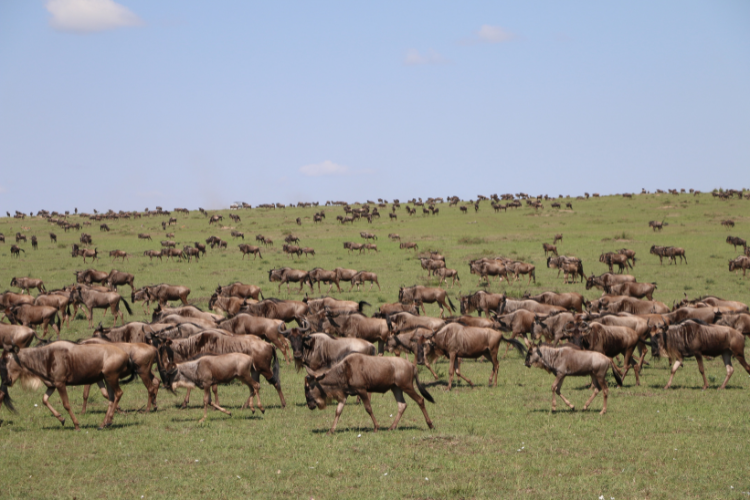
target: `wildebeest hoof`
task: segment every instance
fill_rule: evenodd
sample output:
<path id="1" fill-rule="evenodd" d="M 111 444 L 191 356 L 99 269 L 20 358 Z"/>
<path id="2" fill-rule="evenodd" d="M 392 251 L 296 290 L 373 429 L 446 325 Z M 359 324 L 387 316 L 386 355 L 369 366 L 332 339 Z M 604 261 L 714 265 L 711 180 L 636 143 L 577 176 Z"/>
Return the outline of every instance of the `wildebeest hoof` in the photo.
<path id="1" fill-rule="evenodd" d="M 61 421 L 60 422 L 63 427 L 64 427 L 65 423 L 65 420 L 67 419 L 63 418 L 59 420 Z"/>
<path id="2" fill-rule="evenodd" d="M 570 409 L 572 411 L 576 411 L 576 410 L 575 406 L 571 406 Z M 584 409 L 584 411 L 588 409 L 586 407 L 582 408 Z"/>

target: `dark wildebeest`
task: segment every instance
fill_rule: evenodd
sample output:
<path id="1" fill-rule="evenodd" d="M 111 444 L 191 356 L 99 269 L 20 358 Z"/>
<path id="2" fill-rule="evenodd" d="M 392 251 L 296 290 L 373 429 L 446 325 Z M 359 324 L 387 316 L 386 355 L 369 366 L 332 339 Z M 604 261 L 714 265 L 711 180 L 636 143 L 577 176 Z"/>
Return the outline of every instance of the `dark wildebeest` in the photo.
<path id="1" fill-rule="evenodd" d="M 729 261 L 729 271 L 735 271 L 735 275 L 740 271 L 738 270 L 743 270 L 743 277 L 746 276 L 747 269 L 750 269 L 750 258 L 743 255 Z"/>
<path id="2" fill-rule="evenodd" d="M 327 294 L 331 290 L 334 283 L 340 293 L 341 291 L 336 271 L 328 271 L 323 269 L 319 267 L 317 267 L 310 271 L 309 272 L 310 280 L 312 284 L 317 283 L 319 288 L 319 293 L 321 288 L 320 283 L 329 284 L 329 288 Z"/>
<path id="3" fill-rule="evenodd" d="M 543 249 L 546 257 L 548 253 L 553 253 L 556 257 L 558 254 L 557 249 L 555 245 L 546 243 L 543 243 Z"/>
<path id="4" fill-rule="evenodd" d="M 454 322 L 446 325 L 436 332 L 426 335 L 420 339 L 420 343 L 428 342 L 431 349 L 430 361 L 434 361 L 438 356 L 443 355 L 449 358 L 449 376 L 448 391 L 452 386 L 454 372 L 473 387 L 473 383 L 460 373 L 460 369 L 457 365 L 457 358 L 464 358 L 475 359 L 485 356 L 492 364 L 493 368 L 489 379 L 488 386 L 496 386 L 499 368 L 497 357 L 500 342 L 509 343 L 518 349 L 521 354 L 525 354 L 525 350 L 522 344 L 513 339 L 506 339 L 501 332 L 491 328 L 467 327 L 460 323 Z M 422 359 L 424 355 L 418 354 L 418 359 Z"/>
<path id="5" fill-rule="evenodd" d="M 334 312 L 328 311 L 326 315 L 329 327 L 325 333 L 340 336 L 363 339 L 373 343 L 378 342 L 378 352 L 382 354 L 384 351 L 384 345 L 390 334 L 386 319 L 376 318 L 369 318 L 358 312 L 348 311 L 342 311 Z"/>
<path id="6" fill-rule="evenodd" d="M 17 245 L 13 244 L 10 249 L 11 255 L 11 257 L 16 256 L 14 257 L 20 258 L 20 252 L 24 252 L 25 253 L 24 249 L 18 247 Z"/>
<path id="7" fill-rule="evenodd" d="M 113 345 L 121 349 L 127 353 L 137 373 L 147 390 L 147 411 L 156 410 L 157 408 L 156 398 L 160 384 L 159 380 L 152 375 L 152 366 L 156 362 L 157 350 L 151 345 L 144 343 L 132 343 L 124 342 L 116 343 L 111 341 L 105 337 L 93 337 L 78 342 L 79 345 L 100 344 L 106 344 Z M 91 384 L 84 385 L 83 398 L 83 403 L 81 414 L 85 414 Z M 102 380 L 97 383 L 103 395 L 107 399 L 108 393 Z"/>
<path id="8" fill-rule="evenodd" d="M 113 287 L 116 292 L 118 286 L 127 285 L 131 286 L 131 292 L 135 291 L 134 290 L 134 275 L 129 273 L 123 272 L 118 271 L 113 269 L 107 276 L 107 283 L 109 287 Z"/>
<path id="9" fill-rule="evenodd" d="M 51 243 L 56 243 L 57 241 L 57 235 L 54 233 L 50 232 L 49 235 Z"/>
<path id="10" fill-rule="evenodd" d="M 85 305 L 89 323 L 89 327 L 93 328 L 93 310 L 96 308 L 104 309 L 104 314 L 103 318 L 106 317 L 107 309 L 110 309 L 114 318 L 113 326 L 116 325 L 117 317 L 120 317 L 122 325 L 124 325 L 124 315 L 119 309 L 119 301 L 124 304 L 128 314 L 133 315 L 132 311 L 126 300 L 116 292 L 101 292 L 78 285 L 75 289 L 74 296 L 74 302 Z"/>
<path id="11" fill-rule="evenodd" d="M 17 278 L 18 277 L 13 277 L 10 283 L 10 287 L 16 287 L 21 289 L 22 293 L 30 293 L 29 289 L 33 288 L 37 288 L 40 293 L 47 293 L 43 282 L 41 279 L 37 279 L 25 277 Z"/>
<path id="12" fill-rule="evenodd" d="M 371 282 L 371 286 L 369 290 L 370 291 L 372 290 L 373 286 L 377 284 L 380 292 L 381 289 L 378 280 L 377 274 L 372 272 L 361 271 L 352 277 L 350 291 L 351 291 L 356 284 L 358 292 L 361 284 L 364 290 L 365 282 L 367 281 Z"/>
<path id="13" fill-rule="evenodd" d="M 201 355 L 196 359 L 178 363 L 170 362 L 166 363 L 159 357 L 159 364 L 160 372 L 163 372 L 164 384 L 172 391 L 177 388 L 182 387 L 190 389 L 196 387 L 204 390 L 203 406 L 204 412 L 203 416 L 197 423 L 203 423 L 207 417 L 207 409 L 210 404 L 213 408 L 231 416 L 230 412 L 219 406 L 218 401 L 211 401 L 210 390 L 221 384 L 226 384 L 236 379 L 248 386 L 250 393 L 248 400 L 242 406 L 243 411 L 249 406 L 254 414 L 253 395 L 257 395 L 259 408 L 263 414 L 265 410 L 260 401 L 259 384 L 252 378 L 253 357 L 239 352 L 219 355 Z"/>
<path id="14" fill-rule="evenodd" d="M 605 379 L 607 371 L 611 368 L 618 385 L 622 384 L 620 374 L 612 359 L 598 352 L 580 350 L 571 345 L 555 347 L 543 344 L 529 348 L 525 361 L 527 367 L 535 366 L 543 369 L 556 376 L 555 380 L 552 386 L 552 411 L 556 411 L 556 395 L 560 395 L 564 402 L 574 411 L 574 406 L 560 393 L 562 384 L 566 376 L 590 376 L 594 387 L 594 392 L 583 407 L 586 411 L 600 390 L 603 392 L 604 401 L 603 408 L 600 414 L 606 413 L 609 388 Z"/>
<path id="15" fill-rule="evenodd" d="M 490 293 L 480 290 L 470 295 L 460 296 L 460 311 L 462 315 L 469 314 L 477 310 L 480 317 L 483 311 L 488 318 L 490 310 L 496 311 L 505 299 L 505 294 L 496 294 Z"/>
<path id="16" fill-rule="evenodd" d="M 434 403 L 433 399 L 419 380 L 417 369 L 409 361 L 399 358 L 385 358 L 352 353 L 324 373 L 310 372 L 305 381 L 305 396 L 308 408 L 312 410 L 316 408 L 325 409 L 328 399 L 336 399 L 338 403 L 334 420 L 328 434 L 333 434 L 345 405 L 348 395 L 357 395 L 361 400 L 367 412 L 373 420 L 374 431 L 378 431 L 378 425 L 373 413 L 370 401 L 370 394 L 392 391 L 398 404 L 398 412 L 389 430 L 395 430 L 407 406 L 403 396 L 404 392 L 417 402 L 430 429 L 434 428 L 424 405 L 424 399 Z M 422 397 L 413 389 L 415 380 Z"/>
<path id="17" fill-rule="evenodd" d="M 17 232 L 15 236 L 15 239 L 16 243 L 20 242 L 21 240 L 25 242 L 27 242 L 27 237 L 19 232 Z"/>
<path id="18" fill-rule="evenodd" d="M 242 254 L 242 260 L 248 254 L 254 254 L 254 259 L 258 257 L 262 258 L 261 249 L 257 246 L 246 244 L 239 244 L 239 248 Z"/>
<path id="19" fill-rule="evenodd" d="M 29 326 L 42 325 L 43 329 L 43 337 L 47 335 L 48 327 L 51 324 L 59 340 L 60 332 L 61 322 L 57 307 L 26 304 L 22 304 L 5 308 L 5 314 L 13 325 L 20 324 L 24 326 Z"/>
<path id="20" fill-rule="evenodd" d="M 745 249 L 747 248 L 747 241 L 739 237 L 727 236 L 726 242 L 733 245 L 736 252 L 737 246 L 742 246 L 744 250 Z"/>
<path id="21" fill-rule="evenodd" d="M 33 388 L 43 384 L 48 388 L 43 397 L 43 403 L 64 426 L 65 418 L 50 405 L 49 398 L 56 389 L 59 393 L 64 407 L 68 412 L 77 431 L 81 426 L 72 411 L 67 392 L 67 386 L 84 385 L 104 380 L 107 387 L 109 403 L 101 428 L 111 425 L 115 409 L 122 395 L 119 380 L 126 375 L 133 374 L 134 367 L 127 353 L 114 345 L 80 345 L 65 341 L 58 341 L 44 346 L 20 350 L 16 347 L 10 350 L 5 350 L 0 358 L 0 376 L 4 391 L 0 389 L 0 404 L 4 398 L 8 407 L 13 408 L 6 388 L 13 385 L 17 380 L 28 381 Z"/>
<path id="22" fill-rule="evenodd" d="M 543 304 L 554 305 L 562 307 L 566 309 L 578 312 L 582 312 L 582 307 L 584 302 L 584 298 L 581 294 L 573 292 L 560 293 L 552 292 L 546 292 L 532 297 L 528 292 L 523 295 L 523 299 L 533 300 Z"/>
<path id="23" fill-rule="evenodd" d="M 583 322 L 576 328 L 580 331 L 580 335 L 573 334 L 572 342 L 587 350 L 599 352 L 611 358 L 621 354 L 624 355 L 624 364 L 625 370 L 622 376 L 622 380 L 626 377 L 634 351 L 638 344 L 644 345 L 641 337 L 635 330 L 626 326 L 611 326 L 598 323 L 591 323 Z M 638 362 L 634 368 L 636 385 L 640 385 L 640 372 L 646 353 L 644 349 Z"/>
<path id="24" fill-rule="evenodd" d="M 677 369 L 683 364 L 684 357 L 695 357 L 704 382 L 703 389 L 707 389 L 708 385 L 703 364 L 703 356 L 722 356 L 726 369 L 727 376 L 719 389 L 724 389 L 734 371 L 731 361 L 733 355 L 750 375 L 750 367 L 744 357 L 745 340 L 743 334 L 731 327 L 714 325 L 707 325 L 695 320 L 688 320 L 669 327 L 665 324 L 652 326 L 651 334 L 652 356 L 667 357 L 672 364 L 670 377 L 665 389 L 670 387 Z"/>
<path id="25" fill-rule="evenodd" d="M 260 287 L 253 285 L 249 285 L 237 282 L 225 286 L 219 285 L 216 290 L 217 294 L 223 297 L 237 297 L 245 299 L 250 298 L 258 301 L 259 295 L 262 300 L 263 296 Z"/>
<path id="26" fill-rule="evenodd" d="M 444 290 L 438 287 L 426 287 L 419 285 L 414 285 L 410 287 L 400 287 L 399 292 L 399 301 L 405 304 L 410 304 L 413 302 L 418 302 L 422 304 L 422 311 L 426 314 L 424 303 L 437 303 L 440 309 L 440 313 L 441 319 L 444 315 L 444 309 L 449 307 L 450 312 L 455 312 L 455 308 L 447 294 Z"/>
<path id="27" fill-rule="evenodd" d="M 238 314 L 232 318 L 220 321 L 217 327 L 237 335 L 254 335 L 268 342 L 281 350 L 286 362 L 289 362 L 288 350 L 288 345 L 285 339 L 280 336 L 278 329 L 286 323 L 283 320 L 260 317 L 247 314 Z"/>
<path id="28" fill-rule="evenodd" d="M 189 264 L 193 258 L 198 261 L 202 252 L 197 248 L 187 245 L 183 247 L 182 254 L 183 258 L 187 258 Z"/>
<path id="29" fill-rule="evenodd" d="M 151 335 L 150 340 L 159 351 L 159 359 L 168 359 L 176 363 L 180 363 L 192 359 L 201 354 L 227 354 L 237 352 L 249 355 L 253 358 L 252 378 L 257 381 L 260 374 L 264 376 L 270 384 L 276 388 L 283 408 L 287 405 L 281 388 L 279 374 L 279 365 L 275 347 L 253 335 L 232 336 L 227 334 L 225 330 L 207 330 L 185 339 L 164 339 L 157 335 Z M 189 400 L 190 390 L 189 387 L 182 406 L 186 407 Z M 214 387 L 214 394 L 217 404 L 219 404 L 217 391 Z"/>
<path id="30" fill-rule="evenodd" d="M 36 236 L 34 235 L 32 235 L 31 240 L 32 248 L 35 250 L 39 249 L 38 248 L 38 240 Z"/>

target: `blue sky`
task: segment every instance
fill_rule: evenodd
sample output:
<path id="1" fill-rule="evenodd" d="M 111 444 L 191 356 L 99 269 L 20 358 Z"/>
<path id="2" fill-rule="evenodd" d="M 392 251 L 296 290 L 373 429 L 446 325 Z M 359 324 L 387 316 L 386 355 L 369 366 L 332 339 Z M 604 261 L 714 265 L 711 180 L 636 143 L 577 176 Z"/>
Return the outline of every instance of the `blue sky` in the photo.
<path id="1" fill-rule="evenodd" d="M 122 0 L 3 0 L 0 11 L 0 210 L 139 209 L 156 205 L 219 208 L 238 200 L 250 203 L 404 198 L 518 192 L 561 194 L 639 192 L 641 188 L 681 188 L 750 187 L 750 2 L 432 2 L 213 2 Z"/>

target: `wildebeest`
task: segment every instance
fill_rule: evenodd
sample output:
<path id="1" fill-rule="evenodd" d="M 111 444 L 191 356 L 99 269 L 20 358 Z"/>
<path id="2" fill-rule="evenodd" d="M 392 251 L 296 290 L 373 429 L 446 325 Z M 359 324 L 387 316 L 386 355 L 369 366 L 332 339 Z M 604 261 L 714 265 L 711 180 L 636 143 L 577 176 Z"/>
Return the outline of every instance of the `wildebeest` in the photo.
<path id="1" fill-rule="evenodd" d="M 543 244 L 543 249 L 546 257 L 548 253 L 552 253 L 556 256 L 558 255 L 556 246 L 552 244 L 544 243 Z"/>
<path id="2" fill-rule="evenodd" d="M 189 264 L 194 257 L 198 261 L 202 252 L 197 248 L 187 245 L 182 248 L 182 257 L 187 259 Z"/>
<path id="3" fill-rule="evenodd" d="M 292 321 L 306 316 L 309 311 L 309 307 L 305 302 L 293 300 L 282 300 L 274 298 L 269 298 L 253 304 L 246 304 L 241 311 L 256 316 L 260 316 L 273 319 L 280 319 L 286 322 Z"/>
<path id="4" fill-rule="evenodd" d="M 508 299 L 505 297 L 500 302 L 499 306 L 496 312 L 499 315 L 515 311 L 519 309 L 523 309 L 540 314 L 548 314 L 556 312 L 562 312 L 567 311 L 565 307 L 542 303 L 532 300 L 522 300 Z"/>
<path id="5" fill-rule="evenodd" d="M 188 305 L 187 297 L 190 293 L 190 288 L 184 286 L 164 284 L 157 284 L 159 285 L 145 286 L 138 290 L 144 290 L 147 294 L 149 300 L 158 302 L 161 307 L 164 307 L 168 301 L 180 300 L 183 305 Z M 136 298 L 132 298 L 133 303 Z"/>
<path id="6" fill-rule="evenodd" d="M 377 274 L 372 272 L 361 271 L 352 277 L 350 291 L 354 288 L 356 284 L 358 292 L 361 284 L 364 290 L 365 282 L 371 282 L 371 286 L 369 290 L 371 291 L 374 285 L 378 285 L 379 291 L 381 290 L 378 280 Z"/>
<path id="7" fill-rule="evenodd" d="M 19 278 L 13 277 L 10 283 L 10 287 L 16 287 L 21 289 L 23 293 L 30 293 L 29 289 L 33 288 L 37 288 L 40 293 L 46 293 L 43 281 L 39 279 L 24 277 Z"/>
<path id="8" fill-rule="evenodd" d="M 419 285 L 414 285 L 410 287 L 400 287 L 399 292 L 399 301 L 405 304 L 409 304 L 413 302 L 418 302 L 422 304 L 423 313 L 427 314 L 424 305 L 426 303 L 437 303 L 440 309 L 440 313 L 441 319 L 444 315 L 444 309 L 449 307 L 451 312 L 455 312 L 455 308 L 447 294 L 442 288 L 436 287 L 426 287 Z"/>
<path id="9" fill-rule="evenodd" d="M 562 241 L 563 239 L 563 234 L 559 233 L 560 234 L 556 234 L 553 239 L 553 245 L 556 245 L 558 241 Z"/>
<path id="10" fill-rule="evenodd" d="M 154 257 L 158 257 L 160 261 L 161 259 L 162 261 L 162 251 L 160 250 L 145 250 L 143 254 L 144 256 L 148 256 L 151 261 Z"/>
<path id="11" fill-rule="evenodd" d="M 48 306 L 55 307 L 62 316 L 62 322 L 67 322 L 67 326 L 69 326 L 70 318 L 69 307 L 72 302 L 73 295 L 72 291 L 60 290 L 54 290 L 46 294 L 41 294 L 34 300 L 33 305 L 42 306 Z"/>
<path id="12" fill-rule="evenodd" d="M 378 312 L 372 315 L 375 317 L 385 317 L 390 314 L 401 312 L 408 312 L 415 315 L 419 315 L 419 307 L 421 304 L 417 302 L 414 302 L 410 304 L 405 304 L 398 302 L 394 303 L 386 303 L 381 305 Z"/>
<path id="13" fill-rule="evenodd" d="M 669 308 L 664 302 L 641 300 L 628 296 L 614 296 L 607 303 L 605 309 L 611 312 L 627 312 L 633 314 L 649 314 L 651 313 L 660 314 L 669 313 Z"/>
<path id="14" fill-rule="evenodd" d="M 458 280 L 460 286 L 460 279 L 458 275 L 458 271 L 454 269 L 444 268 L 444 267 L 436 270 L 435 273 L 440 279 L 440 284 L 445 283 L 447 278 L 452 278 L 452 288 L 455 284 L 456 280 Z"/>
<path id="15" fill-rule="evenodd" d="M 48 326 L 51 324 L 59 340 L 60 332 L 61 322 L 57 307 L 28 304 L 20 304 L 5 308 L 5 314 L 13 325 L 20 324 L 24 326 L 29 326 L 42 325 L 43 329 L 43 336 L 47 336 Z"/>
<path id="16" fill-rule="evenodd" d="M 665 389 L 670 387 L 677 369 L 683 364 L 684 357 L 695 357 L 704 382 L 703 389 L 708 389 L 708 381 L 706 377 L 703 362 L 703 356 L 722 356 L 726 369 L 726 377 L 719 389 L 724 389 L 734 371 L 730 361 L 733 355 L 750 375 L 750 367 L 744 357 L 745 340 L 741 332 L 729 327 L 716 325 L 707 325 L 695 320 L 686 320 L 670 327 L 665 324 L 653 326 L 651 333 L 652 355 L 659 357 L 667 357 L 672 364 L 670 377 Z"/>
<path id="17" fill-rule="evenodd" d="M 744 250 L 745 249 L 747 248 L 747 244 L 746 240 L 743 239 L 738 237 L 731 236 L 727 236 L 726 242 L 733 245 L 736 252 L 737 245 L 738 246 L 742 246 Z"/>
<path id="18" fill-rule="evenodd" d="M 411 249 L 415 250 L 415 253 L 418 249 L 418 247 L 417 243 L 411 242 L 400 242 L 400 244 L 399 248 L 402 249 Z"/>
<path id="19" fill-rule="evenodd" d="M 300 283 L 300 287 L 298 291 L 301 292 L 305 284 L 307 282 L 312 293 L 312 282 L 307 271 L 285 267 L 278 269 L 271 269 L 268 273 L 270 282 L 279 281 L 278 290 L 279 291 L 282 284 L 287 283 L 287 292 L 289 292 L 289 283 L 291 282 Z"/>
<path id="20" fill-rule="evenodd" d="M 0 323 L 0 349 L 11 349 L 14 345 L 22 349 L 28 347 L 35 338 L 41 342 L 41 340 L 32 328 L 21 325 L 11 325 Z"/>
<path id="21" fill-rule="evenodd" d="M 106 282 L 109 276 L 109 273 L 102 271 L 98 271 L 94 269 L 87 269 L 84 271 L 75 271 L 74 273 L 76 276 L 76 282 L 79 283 L 91 284 L 92 283 L 102 283 Z"/>
<path id="22" fill-rule="evenodd" d="M 38 248 L 38 240 L 36 236 L 34 235 L 32 235 L 31 240 L 32 248 L 35 250 L 39 249 Z"/>
<path id="23" fill-rule="evenodd" d="M 661 222 L 652 220 L 653 221 L 649 221 L 649 227 L 651 227 L 655 233 L 656 230 L 662 231 L 663 227 L 668 225 L 668 223 L 664 223 L 663 219 Z"/>
<path id="24" fill-rule="evenodd" d="M 525 354 L 525 350 L 522 344 L 513 339 L 506 339 L 500 331 L 490 328 L 467 327 L 458 322 L 447 324 L 436 332 L 426 335 L 420 339 L 420 343 L 428 342 L 431 349 L 431 362 L 441 354 L 449 358 L 449 375 L 448 390 L 451 390 L 454 372 L 473 387 L 473 383 L 466 377 L 461 374 L 457 364 L 457 358 L 475 359 L 485 356 L 492 364 L 493 368 L 489 379 L 488 386 L 496 386 L 499 368 L 497 357 L 500 342 L 509 343 L 518 349 L 521 354 Z M 423 357 L 418 354 L 419 359 Z"/>
<path id="25" fill-rule="evenodd" d="M 312 410 L 316 408 L 325 409 L 328 399 L 336 399 L 338 403 L 334 420 L 328 434 L 333 434 L 345 405 L 348 395 L 357 395 L 361 400 L 367 412 L 373 420 L 374 431 L 378 431 L 378 425 L 373 413 L 370 401 L 370 394 L 392 391 L 398 404 L 398 412 L 389 430 L 396 428 L 407 406 L 403 396 L 404 391 L 418 404 L 430 429 L 434 428 L 424 405 L 424 399 L 434 403 L 433 399 L 419 380 L 417 370 L 411 363 L 400 358 L 366 356 L 361 354 L 351 354 L 323 373 L 310 372 L 305 381 L 305 396 L 308 408 Z M 413 389 L 415 380 L 422 397 Z"/>
<path id="26" fill-rule="evenodd" d="M 16 256 L 14 257 L 20 258 L 20 252 L 24 252 L 25 253 L 24 249 L 18 247 L 17 245 L 13 244 L 10 249 L 11 255 L 11 257 Z"/>
<path id="27" fill-rule="evenodd" d="M 51 243 L 56 243 L 57 241 L 57 235 L 54 233 L 50 232 L 49 235 Z"/>
<path id="28" fill-rule="evenodd" d="M 655 282 L 653 283 L 641 283 L 626 282 L 622 283 L 609 286 L 605 286 L 605 293 L 615 295 L 620 295 L 638 298 L 647 298 L 649 301 L 654 300 L 652 294 L 657 287 Z"/>
<path id="29" fill-rule="evenodd" d="M 59 393 L 64 407 L 68 412 L 76 430 L 81 427 L 72 410 L 67 393 L 67 386 L 92 384 L 104 379 L 110 400 L 101 428 L 111 425 L 115 409 L 122 395 L 118 380 L 133 371 L 132 363 L 127 353 L 114 345 L 80 345 L 65 341 L 58 341 L 44 346 L 19 350 L 15 347 L 4 351 L 0 359 L 0 376 L 4 391 L 0 389 L 0 403 L 5 399 L 6 405 L 12 409 L 12 405 L 7 390 L 18 380 L 27 381 L 33 388 L 43 384 L 48 388 L 41 401 L 64 426 L 65 418 L 50 405 L 49 398 L 56 389 Z"/>
<path id="30" fill-rule="evenodd" d="M 286 329 L 280 324 L 277 331 L 290 342 L 296 367 L 304 366 L 314 371 L 329 368 L 351 354 L 356 353 L 373 356 L 376 354 L 376 349 L 370 342 L 356 338 L 341 338 L 335 339 L 324 333 L 309 333 L 310 327 Z"/>
<path id="31" fill-rule="evenodd" d="M 575 311 L 580 313 L 584 309 L 582 309 L 584 298 L 581 294 L 573 292 L 560 293 L 552 292 L 546 292 L 532 297 L 528 292 L 523 295 L 523 299 L 533 300 L 543 304 L 553 305 L 563 307 L 566 309 Z"/>
<path id="32" fill-rule="evenodd" d="M 221 296 L 230 297 L 251 298 L 258 301 L 259 295 L 262 299 L 262 293 L 260 287 L 253 285 L 249 285 L 237 282 L 225 286 L 219 285 L 215 292 Z"/>
<path id="33" fill-rule="evenodd" d="M 474 311 L 478 311 L 480 317 L 483 311 L 488 318 L 490 310 L 496 311 L 505 299 L 505 294 L 497 294 L 489 293 L 481 290 L 472 294 L 464 296 L 460 296 L 460 312 L 462 315 L 469 314 Z"/>
<path id="34" fill-rule="evenodd" d="M 750 257 L 743 255 L 729 261 L 729 271 L 735 271 L 735 274 L 737 274 L 739 270 L 743 270 L 743 278 L 746 274 L 747 269 L 750 269 Z"/>
<path id="35" fill-rule="evenodd" d="M 572 342 L 587 350 L 599 352 L 611 358 L 620 354 L 624 355 L 624 364 L 625 370 L 621 378 L 624 379 L 630 367 L 630 362 L 635 349 L 639 344 L 643 345 L 641 337 L 636 331 L 629 327 L 617 325 L 613 326 L 594 323 L 581 322 L 577 327 L 578 335 L 573 336 Z M 636 385 L 640 385 L 640 370 L 646 353 L 645 349 L 641 352 L 641 357 L 634 368 Z"/>
<path id="36" fill-rule="evenodd" d="M 612 359 L 600 353 L 591 351 L 583 351 L 569 345 L 558 347 L 554 347 L 544 344 L 529 348 L 525 361 L 525 366 L 542 368 L 556 377 L 552 387 L 552 411 L 556 411 L 556 395 L 560 395 L 564 402 L 574 411 L 574 405 L 567 400 L 561 393 L 561 387 L 566 376 L 590 376 L 594 387 L 594 392 L 583 407 L 586 410 L 601 389 L 604 399 L 603 409 L 599 414 L 604 414 L 607 410 L 608 386 L 605 379 L 607 371 L 611 368 L 618 385 L 623 384 L 619 372 Z"/>
<path id="37" fill-rule="evenodd" d="M 7 308 L 15 305 L 28 304 L 33 304 L 35 300 L 33 296 L 24 294 L 20 294 L 9 291 L 0 294 L 0 306 Z"/>
<path id="38" fill-rule="evenodd" d="M 320 291 L 320 284 L 321 282 L 329 284 L 328 293 L 334 284 L 336 285 L 339 292 L 341 292 L 337 275 L 336 271 L 328 271 L 323 269 L 319 267 L 317 267 L 309 271 L 310 282 L 313 284 L 317 283 Z"/>
<path id="39" fill-rule="evenodd" d="M 185 361 L 181 363 L 170 363 L 162 368 L 165 386 L 172 390 L 181 387 L 189 388 L 197 387 L 204 390 L 203 408 L 204 412 L 203 417 L 197 423 L 202 423 L 207 417 L 207 409 L 209 404 L 215 409 L 231 416 L 230 412 L 220 406 L 218 401 L 211 401 L 210 390 L 220 384 L 225 384 L 237 379 L 249 387 L 250 393 L 248 400 L 242 406 L 243 410 L 249 406 L 254 414 L 253 395 L 257 395 L 259 408 L 263 413 L 265 410 L 260 401 L 259 386 L 252 376 L 253 358 L 244 353 L 231 353 L 219 355 L 203 355 L 193 360 Z M 160 364 L 165 362 L 160 359 Z"/>
<path id="40" fill-rule="evenodd" d="M 354 311 L 338 311 L 336 312 L 328 311 L 326 315 L 329 324 L 327 333 L 335 335 L 363 339 L 373 343 L 378 343 L 378 352 L 382 354 L 384 351 L 384 345 L 389 336 L 389 331 L 386 319 L 376 318 L 369 318 L 358 312 Z"/>
<path id="41" fill-rule="evenodd" d="M 116 292 L 118 286 L 126 285 L 126 284 L 130 286 L 131 292 L 134 291 L 134 275 L 129 273 L 123 272 L 114 269 L 110 271 L 107 277 L 107 283 L 109 287 L 113 287 Z"/>
<path id="42" fill-rule="evenodd" d="M 152 240 L 152 238 L 150 234 L 140 233 L 138 235 L 138 239 L 143 239 Z"/>
<path id="43" fill-rule="evenodd" d="M 421 264 L 421 268 L 428 271 L 428 276 L 432 275 L 436 270 L 441 268 L 445 268 L 445 260 L 434 260 L 430 258 L 425 258 L 421 257 L 423 258 L 419 258 Z"/>
<path id="44" fill-rule="evenodd" d="M 219 312 L 224 312 L 230 317 L 232 317 L 239 313 L 241 309 L 245 304 L 246 299 L 238 297 L 220 297 L 216 292 L 210 297 L 208 305 L 209 309 Z"/>
<path id="45" fill-rule="evenodd" d="M 19 232 L 17 232 L 15 236 L 15 240 L 17 244 L 18 242 L 22 241 L 27 242 L 27 237 L 21 233 Z"/>
<path id="46" fill-rule="evenodd" d="M 596 287 L 603 290 L 607 287 L 613 286 L 617 284 L 628 282 L 636 283 L 636 278 L 631 275 L 618 275 L 611 273 L 604 273 L 599 276 L 590 275 L 586 281 L 586 290 Z"/>
<path id="47" fill-rule="evenodd" d="M 734 227 L 735 223 L 733 220 L 729 219 L 725 220 L 722 220 L 721 223 L 722 226 L 730 227 Z"/>
<path id="48" fill-rule="evenodd" d="M 635 265 L 636 259 L 635 254 L 637 253 L 631 249 L 623 248 L 616 251 L 620 254 L 621 254 L 625 255 L 630 262 L 630 266 L 631 268 Z"/>
<path id="49" fill-rule="evenodd" d="M 340 300 L 329 297 L 310 298 L 306 297 L 302 301 L 307 304 L 309 309 L 309 313 L 317 313 L 317 312 L 329 310 L 333 312 L 340 311 L 354 311 L 362 313 L 364 306 L 368 306 L 372 305 L 365 301 L 358 301 Z"/>
<path id="50" fill-rule="evenodd" d="M 126 300 L 116 292 L 100 292 L 77 284 L 73 297 L 75 302 L 86 306 L 89 328 L 93 327 L 93 310 L 96 308 L 104 309 L 104 318 L 108 309 L 110 309 L 114 318 L 113 325 L 116 325 L 118 315 L 121 319 L 121 322 L 124 326 L 124 315 L 119 309 L 119 301 L 124 304 L 128 314 L 132 315 L 132 311 Z"/>
<path id="51" fill-rule="evenodd" d="M 609 273 L 613 272 L 613 265 L 617 265 L 619 273 L 622 274 L 624 270 L 630 267 L 629 259 L 628 259 L 627 255 L 623 254 L 609 252 L 601 254 L 599 258 L 599 262 L 605 263 L 609 268 Z"/>
<path id="52" fill-rule="evenodd" d="M 515 276 L 514 283 L 518 280 L 520 275 L 528 275 L 529 279 L 528 284 L 530 284 L 533 277 L 533 279 L 536 284 L 535 271 L 535 266 L 527 263 L 515 261 L 507 261 L 505 264 L 506 269 L 509 273 L 512 272 Z"/>
<path id="53" fill-rule="evenodd" d="M 262 258 L 262 255 L 259 246 L 254 246 L 247 244 L 239 244 L 239 248 L 242 254 L 242 260 L 248 254 L 254 254 L 254 261 L 257 256 L 258 257 Z"/>
<path id="54" fill-rule="evenodd" d="M 289 362 L 288 354 L 287 350 L 288 346 L 287 342 L 279 334 L 279 330 L 280 326 L 285 324 L 284 320 L 254 316 L 247 314 L 238 314 L 232 318 L 220 321 L 217 327 L 237 335 L 254 335 L 270 343 L 282 351 L 285 361 Z"/>
<path id="55" fill-rule="evenodd" d="M 120 250 L 114 250 L 109 252 L 109 256 L 113 258 L 112 259 L 114 262 L 117 258 L 121 258 L 123 262 L 124 262 L 127 258 L 129 262 L 129 255 L 127 252 Z"/>

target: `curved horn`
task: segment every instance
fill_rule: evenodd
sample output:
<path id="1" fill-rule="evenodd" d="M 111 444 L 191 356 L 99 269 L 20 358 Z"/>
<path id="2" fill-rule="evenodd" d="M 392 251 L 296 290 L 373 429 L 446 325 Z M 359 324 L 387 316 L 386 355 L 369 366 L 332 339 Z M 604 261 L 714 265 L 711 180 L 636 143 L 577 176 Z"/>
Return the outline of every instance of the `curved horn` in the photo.
<path id="1" fill-rule="evenodd" d="M 282 321 L 278 326 L 277 330 L 279 334 L 280 334 L 285 337 L 289 336 L 289 331 L 286 327 L 286 323 Z"/>
<path id="2" fill-rule="evenodd" d="M 297 330 L 300 332 L 306 332 L 310 330 L 312 328 L 311 327 L 308 321 L 304 318 L 302 319 L 304 327 L 303 326 Z"/>

